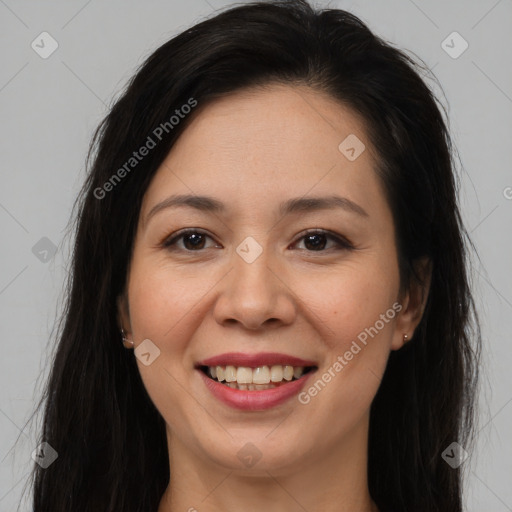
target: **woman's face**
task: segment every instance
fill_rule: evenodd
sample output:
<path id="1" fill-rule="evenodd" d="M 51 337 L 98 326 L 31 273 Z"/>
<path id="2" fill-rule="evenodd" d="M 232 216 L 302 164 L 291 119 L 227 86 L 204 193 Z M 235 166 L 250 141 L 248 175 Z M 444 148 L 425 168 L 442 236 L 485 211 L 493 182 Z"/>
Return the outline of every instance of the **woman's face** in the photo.
<path id="1" fill-rule="evenodd" d="M 370 404 L 376 393 L 391 350 L 401 347 L 404 334 L 411 336 L 414 326 L 407 295 L 401 298 L 393 218 L 375 170 L 375 156 L 359 117 L 329 97 L 307 88 L 277 85 L 230 95 L 199 110 L 151 181 L 142 205 L 124 301 L 119 302 L 124 327 L 134 339 L 139 370 L 148 393 L 167 424 L 172 457 L 177 461 L 194 458 L 204 466 L 254 472 L 272 469 L 274 475 L 296 471 L 341 453 L 346 460 L 356 460 L 366 439 Z M 205 365 L 225 367 L 225 378 L 237 376 L 236 389 L 214 381 L 203 372 Z M 289 381 L 291 368 L 315 366 L 298 380 Z M 271 378 L 282 383 L 266 390 L 248 389 Z M 170 205 L 167 200 L 185 195 L 194 200 Z"/>

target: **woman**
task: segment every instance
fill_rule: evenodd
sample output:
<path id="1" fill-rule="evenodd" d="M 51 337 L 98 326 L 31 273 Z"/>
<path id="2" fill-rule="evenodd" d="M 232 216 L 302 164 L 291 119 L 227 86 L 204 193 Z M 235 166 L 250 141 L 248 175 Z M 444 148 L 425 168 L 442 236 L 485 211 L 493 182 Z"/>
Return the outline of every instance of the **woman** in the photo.
<path id="1" fill-rule="evenodd" d="M 259 2 L 230 9 L 189 29 L 163 45 L 147 59 L 97 131 L 91 149 L 92 165 L 78 204 L 77 230 L 67 308 L 47 389 L 42 437 L 59 455 L 46 469 L 36 464 L 34 475 L 34 511 L 206 511 L 257 510 L 458 512 L 462 510 L 461 464 L 470 446 L 480 338 L 466 271 L 465 233 L 458 210 L 449 135 L 436 101 L 409 58 L 379 39 L 355 16 L 340 10 L 315 11 L 305 1 Z"/>

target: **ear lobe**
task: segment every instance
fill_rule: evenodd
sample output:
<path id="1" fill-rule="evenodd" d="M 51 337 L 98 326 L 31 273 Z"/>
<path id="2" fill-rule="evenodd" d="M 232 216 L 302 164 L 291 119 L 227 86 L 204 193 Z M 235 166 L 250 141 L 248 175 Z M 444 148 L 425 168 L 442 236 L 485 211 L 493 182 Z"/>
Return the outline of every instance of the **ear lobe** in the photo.
<path id="1" fill-rule="evenodd" d="M 397 318 L 394 338 L 391 347 L 392 350 L 398 350 L 408 341 L 412 339 L 416 328 L 422 319 L 429 295 L 432 272 L 432 264 L 429 258 L 423 258 L 415 263 L 414 268 L 415 275 L 411 276 L 410 284 L 408 289 L 402 302 L 402 309 Z"/>

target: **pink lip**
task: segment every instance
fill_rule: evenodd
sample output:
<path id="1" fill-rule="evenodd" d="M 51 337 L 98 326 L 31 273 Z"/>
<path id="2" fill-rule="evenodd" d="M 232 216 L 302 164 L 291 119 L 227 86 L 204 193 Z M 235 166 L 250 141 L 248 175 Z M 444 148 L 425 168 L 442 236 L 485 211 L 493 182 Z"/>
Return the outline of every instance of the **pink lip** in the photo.
<path id="1" fill-rule="evenodd" d="M 297 380 L 286 383 L 271 389 L 254 391 L 233 389 L 210 378 L 200 370 L 197 370 L 201 376 L 206 386 L 216 398 L 229 406 L 242 410 L 250 410 L 255 411 L 268 409 L 281 404 L 289 399 L 299 393 L 312 374 L 317 372 L 311 371 Z"/>
<path id="2" fill-rule="evenodd" d="M 316 366 L 317 363 L 281 353 L 275 353 L 265 352 L 254 354 L 248 354 L 237 352 L 227 353 L 212 357 L 197 363 L 196 368 L 200 366 L 225 366 L 230 365 L 238 367 L 242 366 L 254 368 L 265 365 L 270 366 L 274 365 L 309 366 Z"/>

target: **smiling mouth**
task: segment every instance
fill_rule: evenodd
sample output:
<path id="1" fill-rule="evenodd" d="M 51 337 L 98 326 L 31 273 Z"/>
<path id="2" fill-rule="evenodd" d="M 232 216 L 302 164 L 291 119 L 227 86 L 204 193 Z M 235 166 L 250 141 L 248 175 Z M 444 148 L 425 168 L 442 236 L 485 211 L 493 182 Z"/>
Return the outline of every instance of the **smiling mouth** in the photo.
<path id="1" fill-rule="evenodd" d="M 255 391 L 276 388 L 302 378 L 310 372 L 316 370 L 317 366 L 306 366 L 308 367 L 285 365 L 259 366 L 254 368 L 248 367 L 238 367 L 229 365 L 227 366 L 200 366 L 197 368 L 208 377 L 216 382 L 220 383 L 234 389 Z"/>

